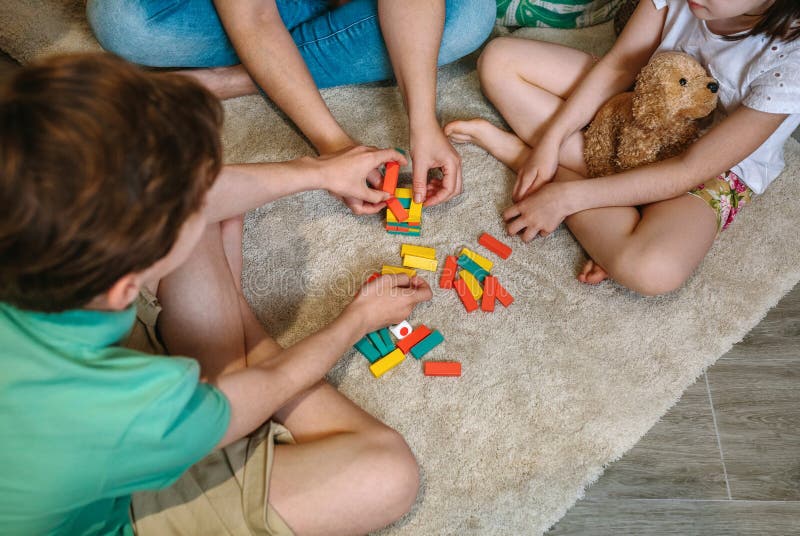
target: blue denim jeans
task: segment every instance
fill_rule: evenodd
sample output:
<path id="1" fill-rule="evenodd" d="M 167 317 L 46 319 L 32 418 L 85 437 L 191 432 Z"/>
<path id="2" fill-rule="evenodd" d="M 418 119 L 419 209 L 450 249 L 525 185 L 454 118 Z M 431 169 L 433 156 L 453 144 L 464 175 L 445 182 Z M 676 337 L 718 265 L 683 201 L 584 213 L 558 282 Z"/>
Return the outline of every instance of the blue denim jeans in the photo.
<path id="1" fill-rule="evenodd" d="M 88 0 L 87 17 L 96 37 L 104 48 L 138 64 L 154 67 L 176 67 L 191 68 L 228 66 L 240 63 L 236 53 L 226 34 L 211 0 Z M 280 14 L 319 88 L 392 79 L 393 73 L 378 21 L 377 0 L 354 0 L 336 9 L 330 9 L 325 0 L 275 0 Z M 496 9 L 495 0 L 446 0 L 446 19 L 438 60 L 439 66 L 454 61 L 477 49 L 487 38 L 494 24 Z"/>

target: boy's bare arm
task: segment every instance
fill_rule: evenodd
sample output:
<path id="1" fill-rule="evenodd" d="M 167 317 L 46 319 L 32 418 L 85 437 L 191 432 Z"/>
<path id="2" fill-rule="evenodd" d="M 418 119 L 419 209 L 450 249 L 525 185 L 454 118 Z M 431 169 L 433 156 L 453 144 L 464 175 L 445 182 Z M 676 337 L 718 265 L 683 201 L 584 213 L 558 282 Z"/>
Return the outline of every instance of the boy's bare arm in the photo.
<path id="1" fill-rule="evenodd" d="M 225 166 L 208 194 L 205 211 L 208 223 L 215 223 L 241 214 L 283 197 L 308 190 L 322 189 L 343 197 L 352 197 L 373 203 L 384 201 L 389 196 L 384 191 L 368 188 L 365 178 L 370 171 L 389 161 L 397 161 L 405 165 L 406 159 L 402 154 L 394 150 L 360 146 L 335 154 L 315 158 L 305 157 L 286 162 L 270 163 L 234 164 Z"/>
<path id="2" fill-rule="evenodd" d="M 213 382 L 228 398 L 231 408 L 231 419 L 227 430 L 219 445 L 224 446 L 246 435 L 262 424 L 290 400 L 319 382 L 346 351 L 366 333 L 403 320 L 410 315 L 415 305 L 432 297 L 431 289 L 424 280 L 399 274 L 383 276 L 366 285 L 340 316 L 325 328 L 277 354 L 265 357 L 257 355 L 260 347 L 255 347 L 248 356 L 248 361 L 256 365 L 221 376 Z"/>

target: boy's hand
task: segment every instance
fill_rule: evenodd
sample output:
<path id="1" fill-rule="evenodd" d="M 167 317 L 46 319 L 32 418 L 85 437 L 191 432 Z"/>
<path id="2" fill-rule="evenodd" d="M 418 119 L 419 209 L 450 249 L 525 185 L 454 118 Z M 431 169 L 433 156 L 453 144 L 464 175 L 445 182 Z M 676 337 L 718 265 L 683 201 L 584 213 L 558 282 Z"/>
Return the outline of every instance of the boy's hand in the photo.
<path id="1" fill-rule="evenodd" d="M 524 242 L 529 242 L 538 236 L 546 236 L 553 232 L 570 213 L 564 207 L 564 198 L 565 194 L 562 190 L 565 183 L 548 183 L 543 186 L 503 212 L 503 217 L 507 225 L 506 229 L 509 235 L 514 235 L 522 233 L 521 237 Z"/>
<path id="2" fill-rule="evenodd" d="M 392 149 L 381 149 L 363 146 L 355 146 L 330 154 L 322 155 L 311 161 L 314 171 L 318 176 L 318 186 L 343 200 L 355 214 L 369 214 L 376 213 L 382 209 L 390 195 L 378 189 L 382 180 L 378 167 L 389 161 L 396 161 L 403 165 L 407 162 L 402 154 Z"/>
<path id="3" fill-rule="evenodd" d="M 379 277 L 362 287 L 345 311 L 345 315 L 352 316 L 361 326 L 365 334 L 387 326 L 401 322 L 409 316 L 417 304 L 424 301 L 429 301 L 432 297 L 432 290 L 424 279 L 417 277 L 410 278 L 404 274 L 390 274 Z"/>
<path id="4" fill-rule="evenodd" d="M 434 122 L 424 128 L 412 129 L 411 136 L 411 151 L 413 167 L 413 194 L 415 202 L 423 202 L 426 207 L 433 206 L 448 200 L 462 192 L 462 173 L 460 157 L 444 134 L 438 123 Z M 442 178 L 428 180 L 428 174 L 430 169 L 440 169 L 442 173 Z"/>
<path id="5" fill-rule="evenodd" d="M 559 149 L 558 144 L 550 142 L 544 137 L 531 152 L 526 160 L 518 171 L 516 183 L 511 198 L 517 203 L 552 180 L 557 170 Z"/>

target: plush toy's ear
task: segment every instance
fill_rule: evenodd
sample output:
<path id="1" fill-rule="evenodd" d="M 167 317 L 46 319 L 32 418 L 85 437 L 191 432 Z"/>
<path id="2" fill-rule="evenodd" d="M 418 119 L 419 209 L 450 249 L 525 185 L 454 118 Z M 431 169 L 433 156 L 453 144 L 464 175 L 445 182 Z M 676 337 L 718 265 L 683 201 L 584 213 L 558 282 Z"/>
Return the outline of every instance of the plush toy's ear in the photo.
<path id="1" fill-rule="evenodd" d="M 649 64 L 642 69 L 637 78 L 632 99 L 632 112 L 635 122 L 642 127 L 648 129 L 654 129 L 663 124 L 667 113 L 665 95 L 656 73 L 652 72 L 654 65 Z"/>

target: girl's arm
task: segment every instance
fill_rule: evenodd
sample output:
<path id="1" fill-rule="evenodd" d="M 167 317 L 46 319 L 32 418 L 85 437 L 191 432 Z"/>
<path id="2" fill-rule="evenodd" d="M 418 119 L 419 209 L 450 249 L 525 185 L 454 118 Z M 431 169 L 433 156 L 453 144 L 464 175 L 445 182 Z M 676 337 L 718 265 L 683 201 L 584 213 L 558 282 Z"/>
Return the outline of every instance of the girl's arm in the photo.
<path id="1" fill-rule="evenodd" d="M 612 97 L 630 88 L 639 72 L 647 63 L 659 45 L 666 16 L 666 9 L 657 10 L 651 0 L 642 0 L 614 45 L 577 86 L 557 113 L 539 140 L 523 140 L 535 148 L 519 171 L 514 194 L 514 200 L 522 199 L 527 192 L 534 190 L 552 179 L 558 165 L 558 155 L 563 142 L 590 122 L 600 107 Z"/>
<path id="2" fill-rule="evenodd" d="M 378 203 L 386 200 L 390 194 L 367 187 L 364 177 L 372 170 L 389 161 L 396 161 L 403 165 L 408 161 L 401 153 L 390 149 L 381 149 L 359 146 L 334 155 L 328 155 L 316 158 L 304 157 L 287 162 L 269 163 L 235 164 L 224 166 L 208 194 L 205 212 L 208 223 L 215 223 L 236 216 L 285 196 L 314 189 L 324 189 L 338 196 L 355 198 L 371 203 Z"/>
<path id="3" fill-rule="evenodd" d="M 685 193 L 707 180 L 724 172 L 743 160 L 761 146 L 779 127 L 788 115 L 763 112 L 741 106 L 697 141 L 679 156 L 609 176 L 591 179 L 559 182 L 548 184 L 532 195 L 508 209 L 503 216 L 509 221 L 508 232 L 513 235 L 526 228 L 524 237 L 530 240 L 542 231 L 549 234 L 567 216 L 588 209 L 611 206 L 638 206 L 672 198 Z M 567 169 L 559 172 L 570 173 Z"/>
<path id="4" fill-rule="evenodd" d="M 214 0 L 214 4 L 227 34 L 244 66 L 255 81 L 278 107 L 283 110 L 318 150 L 322 154 L 333 153 L 355 144 L 336 121 L 322 99 L 311 75 L 291 36 L 283 23 L 274 0 Z"/>

